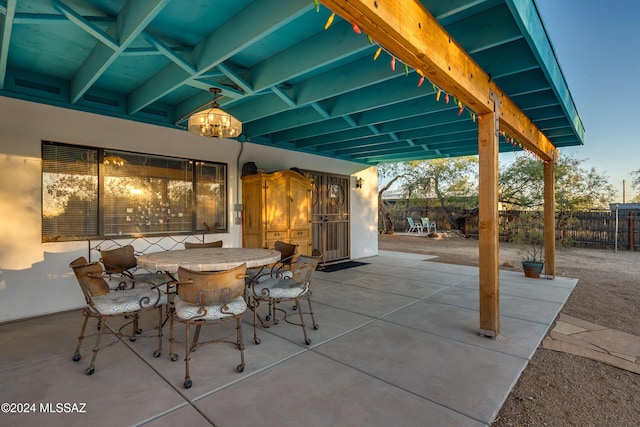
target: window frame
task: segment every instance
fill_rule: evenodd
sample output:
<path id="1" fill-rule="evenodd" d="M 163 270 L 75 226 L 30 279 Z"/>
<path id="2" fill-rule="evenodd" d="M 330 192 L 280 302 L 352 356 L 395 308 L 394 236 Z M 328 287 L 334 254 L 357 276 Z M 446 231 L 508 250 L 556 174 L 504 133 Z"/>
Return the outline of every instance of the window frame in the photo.
<path id="1" fill-rule="evenodd" d="M 80 145 L 42 140 L 41 147 L 41 227 L 43 243 L 55 241 L 57 242 L 121 238 L 149 238 L 176 235 L 204 234 L 213 233 L 229 233 L 230 222 L 229 201 L 229 170 L 228 163 L 206 160 L 164 155 L 160 155 L 109 148 Z M 191 186 L 190 195 L 190 211 L 183 214 L 190 217 L 191 230 L 175 231 L 165 231 L 133 232 L 110 234 L 105 234 L 105 214 L 106 210 L 104 205 L 106 197 L 105 182 L 106 173 L 104 164 L 105 152 L 114 152 L 143 157 L 146 156 L 157 159 L 165 159 L 169 162 L 178 161 L 187 163 L 190 168 L 190 182 Z M 45 236 L 45 194 L 48 190 L 45 187 L 45 172 L 45 161 L 60 161 L 60 159 L 45 159 L 45 146 L 67 147 L 75 149 L 91 151 L 95 150 L 96 155 L 97 171 L 96 177 L 97 181 L 97 199 L 95 212 L 85 215 L 87 221 L 94 213 L 97 218 L 96 234 L 53 236 Z M 197 179 L 202 174 L 197 171 L 198 167 L 224 168 L 220 172 L 223 183 L 218 209 L 209 213 L 225 220 L 218 229 L 218 224 L 198 224 L 198 193 L 201 189 L 198 184 L 204 182 Z M 214 232 L 208 227 L 216 227 Z M 92 164 L 88 160 L 87 165 Z"/>

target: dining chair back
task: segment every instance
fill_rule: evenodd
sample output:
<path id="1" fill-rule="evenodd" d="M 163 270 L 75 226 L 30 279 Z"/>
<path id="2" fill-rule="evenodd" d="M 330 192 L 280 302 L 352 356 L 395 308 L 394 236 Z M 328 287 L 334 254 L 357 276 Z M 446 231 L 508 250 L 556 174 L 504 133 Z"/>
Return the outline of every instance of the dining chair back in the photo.
<path id="1" fill-rule="evenodd" d="M 273 277 L 282 276 L 283 272 L 290 269 L 297 253 L 297 245 L 288 243 L 281 241 L 276 241 L 274 244 L 274 249 L 281 253 L 280 259 L 269 267 L 251 268 L 247 270 L 247 285 L 251 285 L 252 282 L 264 280 L 269 277 Z"/>
<path id="2" fill-rule="evenodd" d="M 108 282 L 111 289 L 116 289 L 120 290 L 134 288 L 137 282 L 147 283 L 159 286 L 168 283 L 172 278 L 163 272 L 147 272 L 143 269 L 139 269 L 133 245 L 127 245 L 107 250 L 100 250 L 101 256 L 100 260 L 104 266 L 105 273 L 109 278 Z"/>
<path id="3" fill-rule="evenodd" d="M 223 247 L 223 243 L 222 239 L 217 241 L 210 242 L 204 243 L 198 243 L 184 242 L 185 249 L 209 248 L 221 248 Z"/>
<path id="4" fill-rule="evenodd" d="M 185 369 L 184 388 L 191 388 L 193 382 L 190 376 L 190 368 L 191 354 L 204 345 L 225 342 L 234 344 L 240 352 L 240 364 L 236 366 L 236 372 L 243 372 L 245 367 L 241 316 L 246 311 L 247 305 L 243 297 L 245 286 L 246 263 L 229 270 L 223 271 L 194 271 L 179 266 L 178 273 L 178 279 L 173 283 L 177 286 L 177 290 L 170 313 L 170 359 L 175 362 L 179 356 L 172 350 L 175 339 L 174 322 L 185 323 Z M 218 337 L 204 341 L 200 341 L 200 331 L 202 326 L 214 324 L 222 324 L 230 321 L 236 321 L 235 332 L 222 337 Z M 191 326 L 195 326 L 195 333 L 191 340 Z M 230 340 L 234 334 L 236 339 Z"/>
<path id="5" fill-rule="evenodd" d="M 243 264 L 245 267 L 239 266 L 233 269 L 220 272 L 214 271 L 195 271 L 180 267 L 178 271 L 178 275 L 180 286 L 178 286 L 177 293 L 183 301 L 193 304 L 200 304 L 203 306 L 213 305 L 226 303 L 244 294 L 244 276 L 246 271 L 246 264 Z"/>
<path id="6" fill-rule="evenodd" d="M 137 261 L 135 255 L 134 249 L 132 245 L 127 245 L 116 248 L 107 250 L 101 250 L 101 262 L 103 263 L 106 274 L 124 275 L 133 278 L 133 271 L 137 266 Z"/>

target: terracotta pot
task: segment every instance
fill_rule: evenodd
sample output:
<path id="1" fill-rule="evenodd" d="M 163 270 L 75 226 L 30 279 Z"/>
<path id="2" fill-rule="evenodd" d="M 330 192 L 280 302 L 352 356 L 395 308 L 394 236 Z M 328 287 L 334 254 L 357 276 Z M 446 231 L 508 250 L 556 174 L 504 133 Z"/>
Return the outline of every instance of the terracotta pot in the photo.
<path id="1" fill-rule="evenodd" d="M 524 262 L 523 260 L 522 264 L 525 276 L 527 277 L 534 278 L 539 278 L 543 267 L 543 263 Z"/>

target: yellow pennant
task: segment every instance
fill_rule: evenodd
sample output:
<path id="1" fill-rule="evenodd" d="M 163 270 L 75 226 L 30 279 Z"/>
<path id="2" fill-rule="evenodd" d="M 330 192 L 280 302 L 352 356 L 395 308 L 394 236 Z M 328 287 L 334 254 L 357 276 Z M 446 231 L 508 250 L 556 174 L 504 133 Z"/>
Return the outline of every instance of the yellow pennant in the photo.
<path id="1" fill-rule="evenodd" d="M 331 26 L 333 22 L 335 17 L 335 13 L 332 13 L 327 20 L 324 29 L 326 30 Z"/>

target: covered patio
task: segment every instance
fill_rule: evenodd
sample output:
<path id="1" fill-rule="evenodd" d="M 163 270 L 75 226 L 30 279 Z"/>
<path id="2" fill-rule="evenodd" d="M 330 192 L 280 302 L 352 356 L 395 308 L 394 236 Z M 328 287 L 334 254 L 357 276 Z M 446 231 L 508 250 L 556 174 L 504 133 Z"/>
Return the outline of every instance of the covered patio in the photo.
<path id="1" fill-rule="evenodd" d="M 382 426 L 445 425 L 464 426 L 489 425 L 578 281 L 566 278 L 551 280 L 527 279 L 518 272 L 500 271 L 503 335 L 494 341 L 477 335 L 479 268 L 433 262 L 425 255 L 381 251 L 377 256 L 363 259 L 366 265 L 329 273 L 318 271 L 313 281 L 313 299 L 319 330 L 309 332 L 313 344 L 305 347 L 299 327 L 284 322 L 258 331 L 263 342 L 256 346 L 251 339 L 250 314 L 244 319 L 246 370 L 236 374 L 237 352 L 222 345 L 203 347 L 192 358 L 193 388 L 183 389 L 183 361 L 170 362 L 166 348 L 161 358 L 153 358 L 154 340 L 139 339 L 135 342 L 111 340 L 113 344 L 99 352 L 94 376 L 85 376 L 92 340 L 85 340 L 82 360 L 76 363 L 71 360 L 82 317 L 78 310 L 0 325 L 4 351 L 0 353 L 1 402 L 35 403 L 37 413 L 1 414 L 2 421 L 13 426 L 48 425 L 52 426 L 171 425 L 209 426 L 236 425 L 335 425 Z M 39 408 L 47 403 L 86 403 L 83 413 L 45 413 Z"/>
<path id="2" fill-rule="evenodd" d="M 444 4 L 438 1 L 287 1 L 206 2 L 158 0 L 142 2 L 11 0 L 0 4 L 0 101 L 4 109 L 1 170 L 2 181 L 19 183 L 2 190 L 11 213 L 2 236 L 9 255 L 0 258 L 0 268 L 7 272 L 4 321 L 20 317 L 13 303 L 41 290 L 55 298 L 37 303 L 21 316 L 38 315 L 76 306 L 78 300 L 50 291 L 48 282 L 66 270 L 66 263 L 81 246 L 62 239 L 55 243 L 38 228 L 45 213 L 31 207 L 41 205 L 42 184 L 41 163 L 44 141 L 88 147 L 220 162 L 228 166 L 229 174 L 225 237 L 227 246 L 242 246 L 241 162 L 259 160 L 266 170 L 299 168 L 345 175 L 351 184 L 340 200 L 350 199 L 348 253 L 353 259 L 376 254 L 377 212 L 377 164 L 468 155 L 479 155 L 480 333 L 493 337 L 500 336 L 497 211 L 498 152 L 526 150 L 545 163 L 545 273 L 555 276 L 554 166 L 560 147 L 583 144 L 584 128 L 533 0 L 462 0 Z M 245 125 L 235 140 L 223 138 L 215 143 L 186 132 L 188 117 L 214 102 Z M 25 290 L 17 281 L 40 282 L 38 290 Z M 108 233 L 101 229 L 84 235 L 101 237 Z M 9 174 L 20 168 L 20 179 Z M 58 283 L 59 291 L 73 284 Z M 32 267 L 39 264 L 48 275 Z"/>
<path id="3" fill-rule="evenodd" d="M 560 147 L 583 144 L 584 129 L 533 0 L 313 1 L 304 0 L 203 1 L 0 0 L 0 205 L 5 213 L 0 236 L 0 317 L 3 346 L 0 357 L 3 402 L 87 403 L 85 414 L 2 414 L 13 425 L 112 425 L 116 416 L 121 424 L 266 425 L 484 425 L 491 421 L 576 283 L 564 278 L 536 282 L 535 288 L 517 273 L 498 271 L 497 196 L 498 153 L 525 150 L 545 162 L 546 276 L 554 277 L 554 164 Z M 194 388 L 181 388 L 182 363 L 153 358 L 145 340 L 117 342 L 100 352 L 95 375 L 88 377 L 70 358 L 80 326 L 81 297 L 68 263 L 87 251 L 87 240 L 121 236 L 93 233 L 84 240 L 46 239 L 42 230 L 43 142 L 222 163 L 226 168 L 225 231 L 192 229 L 208 239 L 223 239 L 225 247 L 243 247 L 240 173 L 244 162 L 257 161 L 269 171 L 294 167 L 340 175 L 349 183 L 342 200 L 349 200 L 349 256 L 370 264 L 334 273 L 318 272 L 313 284 L 319 330 L 311 332 L 312 345 L 304 346 L 297 328 L 285 323 L 261 332 L 262 345 L 253 345 L 245 322 L 247 369 L 241 375 L 233 372 L 233 352 L 217 346 L 200 350 L 194 357 Z M 480 268 L 426 262 L 423 257 L 378 252 L 377 244 L 377 164 L 433 158 L 480 155 Z M 213 102 L 212 88 L 221 108 L 243 122 L 243 132 L 235 139 L 206 139 L 186 131 L 188 116 Z"/>

